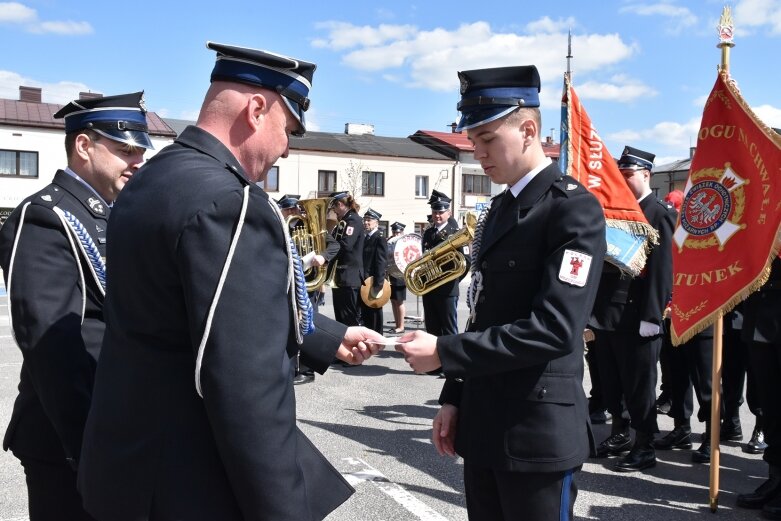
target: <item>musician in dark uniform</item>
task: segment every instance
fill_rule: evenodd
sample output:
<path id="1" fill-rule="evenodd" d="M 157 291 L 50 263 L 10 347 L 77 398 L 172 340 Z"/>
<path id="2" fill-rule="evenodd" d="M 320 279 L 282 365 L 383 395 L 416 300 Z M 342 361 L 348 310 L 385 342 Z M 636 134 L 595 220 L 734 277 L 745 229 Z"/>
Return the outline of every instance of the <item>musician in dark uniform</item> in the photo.
<path id="1" fill-rule="evenodd" d="M 403 333 L 405 328 L 405 316 L 406 284 L 404 278 L 394 276 L 389 273 L 388 276 L 391 288 L 391 295 L 390 299 L 394 318 L 394 323 L 395 327 L 393 332 L 397 334 Z M 404 235 L 405 224 L 398 222 L 391 223 L 391 231 L 393 237 L 399 237 Z M 388 258 L 388 267 L 394 262 L 393 258 Z"/>
<path id="2" fill-rule="evenodd" d="M 118 193 L 142 163 L 145 150 L 153 147 L 148 136 L 142 93 L 131 94 L 73 101 L 57 112 L 53 118 L 65 118 L 67 168 L 57 171 L 51 184 L 23 201 L 13 212 L 0 230 L 0 261 L 10 302 L 9 316 L 14 337 L 23 355 L 19 388 L 3 446 L 21 460 L 26 475 L 30 521 L 93 519 L 83 510 L 81 498 L 76 488 L 76 470 L 80 456 L 83 431 L 91 399 L 95 370 L 105 327 L 104 318 L 106 231 L 112 204 Z"/>
<path id="3" fill-rule="evenodd" d="M 305 269 L 324 266 L 337 255 L 339 248 L 338 242 L 328 233 L 323 233 L 327 248 L 322 252 L 309 252 L 301 258 Z M 283 217 L 287 220 L 293 216 L 303 218 L 304 214 L 299 206 L 300 194 L 284 194 L 277 202 Z M 301 362 L 300 355 L 296 358 L 295 373 L 293 379 L 294 384 L 298 385 L 313 382 L 315 378 L 315 373 L 314 369 Z M 313 309 L 317 312 L 323 296 L 322 287 L 307 292 Z M 295 219 L 291 224 L 291 229 L 305 230 L 303 219 Z"/>
<path id="4" fill-rule="evenodd" d="M 399 348 L 416 373 L 442 366 L 447 378 L 439 400 L 442 406 L 434 421 L 432 439 L 440 454 L 463 456 L 467 509 L 470 520 L 516 520 L 554 521 L 571 520 L 577 491 L 573 476 L 588 456 L 590 432 L 587 401 L 582 384 L 584 368 L 583 333 L 597 289 L 598 277 L 606 247 L 604 214 L 598 200 L 575 179 L 564 175 L 545 155 L 541 144 L 542 128 L 539 110 L 539 76 L 535 66 L 523 66 L 460 72 L 462 98 L 459 107 L 463 115 L 458 125 L 474 145 L 474 155 L 494 183 L 508 185 L 507 191 L 493 199 L 486 219 L 478 222 L 472 247 L 472 282 L 469 301 L 473 306 L 467 333 L 437 337 L 419 331 L 403 334 Z"/>
<path id="5" fill-rule="evenodd" d="M 657 365 L 662 342 L 663 314 L 672 292 L 672 235 L 677 214 L 670 205 L 657 199 L 650 189 L 650 181 L 655 155 L 632 147 L 626 146 L 617 165 L 650 225 L 658 231 L 658 244 L 653 245 L 641 274 L 633 278 L 624 275 L 610 263 L 604 264 L 590 325 L 595 334 L 595 349 L 605 403 L 612 416 L 611 435 L 598 446 L 597 455 L 601 457 L 630 452 L 614 466 L 616 471 L 638 471 L 654 466 L 656 461 L 653 439 L 658 430 L 656 408 Z M 634 445 L 629 433 L 630 426 L 636 430 Z"/>
<path id="6" fill-rule="evenodd" d="M 365 277 L 363 262 L 364 232 L 362 220 L 358 213 L 360 206 L 347 191 L 330 193 L 332 207 L 339 221 L 332 232 L 340 247 L 339 252 L 329 268 L 334 271 L 332 295 L 335 319 L 343 324 L 350 326 L 361 324 L 359 301 L 359 291 Z"/>
<path id="7" fill-rule="evenodd" d="M 749 347 L 749 362 L 755 379 L 761 405 L 765 447 L 763 457 L 768 466 L 768 479 L 759 486 L 754 492 L 737 495 L 737 505 L 742 508 L 761 509 L 764 517 L 771 519 L 781 519 L 781 402 L 778 397 L 781 393 L 781 259 L 775 258 L 772 263 L 769 279 L 759 290 L 749 296 L 745 302 L 742 329 L 742 338 Z"/>
<path id="8" fill-rule="evenodd" d="M 453 334 L 458 332 L 457 317 L 457 305 L 459 294 L 459 278 L 446 283 L 422 296 L 426 332 L 437 336 Z M 423 254 L 440 244 L 459 230 L 458 222 L 451 216 L 451 197 L 434 189 L 428 202 L 432 212 L 432 225 L 424 231 L 422 242 Z M 460 247 L 459 251 L 464 255 L 464 249 Z"/>
<path id="9" fill-rule="evenodd" d="M 369 291 L 369 296 L 374 299 L 379 299 L 382 295 L 387 266 L 387 242 L 378 227 L 381 214 L 374 210 L 368 209 L 363 216 L 364 234 L 363 263 L 365 280 L 373 276 L 373 283 Z M 383 333 L 383 316 L 382 307 L 375 308 L 367 305 L 361 298 L 360 306 L 363 325 L 381 334 Z"/>
<path id="10" fill-rule="evenodd" d="M 300 262 L 277 204 L 258 185 L 278 158 L 287 155 L 290 135 L 305 132 L 304 113 L 315 65 L 273 53 L 209 42 L 208 47 L 217 51 L 217 60 L 198 120 L 140 170 L 114 206 L 108 236 L 109 282 L 105 309 L 107 326 L 85 433 L 78 479 L 86 509 L 99 520 L 320 520 L 348 497 L 352 489 L 296 427 L 293 363 L 300 348 L 305 363 L 322 373 L 335 355 L 356 364 L 370 354 L 364 340 L 383 338 L 367 328 L 349 328 L 311 311 Z"/>

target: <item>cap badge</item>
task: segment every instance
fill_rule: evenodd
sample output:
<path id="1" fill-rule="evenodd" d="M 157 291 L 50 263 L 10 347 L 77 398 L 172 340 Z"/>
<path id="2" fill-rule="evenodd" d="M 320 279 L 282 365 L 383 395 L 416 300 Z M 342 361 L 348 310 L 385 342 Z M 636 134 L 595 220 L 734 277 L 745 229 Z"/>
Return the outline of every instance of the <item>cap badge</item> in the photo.
<path id="1" fill-rule="evenodd" d="M 465 75 L 459 74 L 460 84 L 460 93 L 461 95 L 465 94 L 469 87 L 469 84 L 468 79 Z"/>
<path id="2" fill-rule="evenodd" d="M 143 114 L 147 112 L 147 110 L 143 93 L 140 99 L 139 98 L 138 104 Z"/>

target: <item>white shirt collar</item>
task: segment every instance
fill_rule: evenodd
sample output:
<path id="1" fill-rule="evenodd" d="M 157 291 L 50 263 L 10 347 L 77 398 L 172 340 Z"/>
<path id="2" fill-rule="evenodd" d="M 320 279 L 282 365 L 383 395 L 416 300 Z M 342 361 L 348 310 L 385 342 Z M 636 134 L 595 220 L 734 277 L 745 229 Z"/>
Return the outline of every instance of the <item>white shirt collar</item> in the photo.
<path id="1" fill-rule="evenodd" d="M 103 202 L 106 207 L 112 207 L 113 203 L 109 204 L 96 192 L 94 188 L 83 179 L 76 173 L 68 167 L 64 168 L 64 172 L 72 177 L 84 185 L 97 196 L 100 201 Z"/>
<path id="2" fill-rule="evenodd" d="M 552 160 L 547 156 L 544 161 L 539 165 L 530 171 L 511 187 L 509 188 L 513 195 L 513 196 L 517 198 L 519 194 L 531 181 L 538 174 L 545 168 L 551 164 Z"/>

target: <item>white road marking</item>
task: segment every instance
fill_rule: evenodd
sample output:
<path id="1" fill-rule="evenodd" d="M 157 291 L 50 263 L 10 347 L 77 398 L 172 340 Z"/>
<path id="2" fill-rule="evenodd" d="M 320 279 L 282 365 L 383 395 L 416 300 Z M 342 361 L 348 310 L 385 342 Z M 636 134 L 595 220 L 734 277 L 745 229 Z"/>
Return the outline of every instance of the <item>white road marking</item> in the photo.
<path id="1" fill-rule="evenodd" d="M 351 485 L 355 486 L 361 482 L 370 482 L 380 490 L 402 506 L 404 508 L 422 521 L 447 521 L 447 519 L 416 498 L 414 496 L 399 485 L 389 481 L 387 477 L 364 461 L 358 458 L 343 458 L 342 460 L 356 470 L 353 472 L 343 474 L 345 478 Z"/>

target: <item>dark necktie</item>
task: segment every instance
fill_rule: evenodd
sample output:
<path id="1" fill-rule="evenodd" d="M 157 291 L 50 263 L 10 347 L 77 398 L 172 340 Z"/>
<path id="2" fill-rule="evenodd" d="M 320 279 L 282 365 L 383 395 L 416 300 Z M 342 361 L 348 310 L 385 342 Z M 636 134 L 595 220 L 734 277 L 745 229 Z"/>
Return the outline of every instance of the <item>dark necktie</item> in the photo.
<path id="1" fill-rule="evenodd" d="M 492 207 L 491 211 L 487 217 L 486 225 L 483 234 L 484 238 L 492 238 L 492 234 L 497 230 L 500 222 L 504 221 L 509 214 L 510 210 L 515 199 L 515 197 L 508 188 L 503 195 L 496 200 L 497 205 Z"/>

